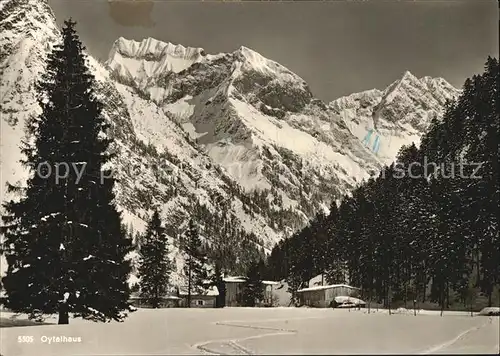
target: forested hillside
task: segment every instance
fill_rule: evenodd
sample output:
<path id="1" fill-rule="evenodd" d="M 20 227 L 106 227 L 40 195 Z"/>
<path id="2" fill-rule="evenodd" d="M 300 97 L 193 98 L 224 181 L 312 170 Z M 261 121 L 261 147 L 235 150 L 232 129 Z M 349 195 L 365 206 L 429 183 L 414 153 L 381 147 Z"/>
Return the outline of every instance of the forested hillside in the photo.
<path id="1" fill-rule="evenodd" d="M 481 292 L 490 305 L 499 303 L 498 288 L 500 281 L 500 243 L 498 225 L 498 139 L 500 112 L 498 95 L 499 71 L 498 59 L 489 57 L 486 63 L 484 73 L 465 80 L 462 94 L 456 102 L 449 102 L 442 120 L 434 119 L 418 147 L 413 144 L 402 148 L 395 163 L 385 167 L 379 175 L 364 182 L 349 195 L 344 197 L 338 206 L 333 204 L 329 216 L 318 215 L 307 227 L 280 243 L 273 249 L 268 262 L 270 277 L 277 279 L 286 278 L 292 291 L 307 284 L 310 278 L 324 272 L 329 283 L 347 282 L 362 288 L 363 298 L 388 304 L 390 300 L 412 300 L 437 302 L 444 308 L 455 302 L 467 303 Z"/>

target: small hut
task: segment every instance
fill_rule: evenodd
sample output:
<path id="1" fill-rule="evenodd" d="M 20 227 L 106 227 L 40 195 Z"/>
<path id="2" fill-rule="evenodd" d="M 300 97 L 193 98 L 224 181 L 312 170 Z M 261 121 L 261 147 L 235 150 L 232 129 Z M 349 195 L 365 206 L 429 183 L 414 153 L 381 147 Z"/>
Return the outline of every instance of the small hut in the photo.
<path id="1" fill-rule="evenodd" d="M 205 287 L 201 292 L 191 291 L 191 308 L 216 308 L 216 299 L 219 294 L 217 287 L 213 286 Z M 181 300 L 179 305 L 182 307 L 187 307 L 188 299 L 188 287 L 181 287 L 178 294 Z"/>
<path id="2" fill-rule="evenodd" d="M 225 286 L 225 306 L 230 307 L 235 307 L 242 306 L 241 302 L 241 298 L 244 286 L 247 281 L 247 277 L 239 276 L 228 276 L 223 278 Z M 279 282 L 263 280 L 262 283 L 264 291 L 264 299 L 256 304 L 262 306 L 273 306 L 274 304 L 273 296 L 274 290 L 274 286 L 279 285 Z"/>

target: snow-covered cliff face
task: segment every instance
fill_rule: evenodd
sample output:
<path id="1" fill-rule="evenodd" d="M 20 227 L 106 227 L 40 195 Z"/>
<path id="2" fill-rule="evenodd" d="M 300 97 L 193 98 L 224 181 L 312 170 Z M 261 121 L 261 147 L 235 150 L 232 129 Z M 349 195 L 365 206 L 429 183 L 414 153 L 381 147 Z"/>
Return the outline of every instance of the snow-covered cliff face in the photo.
<path id="1" fill-rule="evenodd" d="M 13 183 L 25 177 L 26 173 L 19 165 L 19 144 L 24 133 L 23 128 L 24 121 L 32 114 L 36 114 L 39 109 L 33 89 L 33 81 L 44 68 L 44 61 L 47 50 L 56 37 L 58 31 L 52 20 L 53 16 L 52 11 L 44 1 L 18 0 L 20 1 L 1 1 L 0 6 L 0 83 L 1 147 L 0 162 L 1 166 L 0 193 L 4 196 L 6 181 Z"/>
<path id="2" fill-rule="evenodd" d="M 447 100 L 455 100 L 461 92 L 442 78 L 423 77 L 419 79 L 407 71 L 400 79 L 395 81 L 383 91 L 375 89 L 350 95 L 333 101 L 328 105 L 340 115 L 353 133 L 369 147 L 373 146 L 376 136 L 379 136 L 380 147 L 378 155 L 382 162 L 387 164 L 393 161 L 402 145 L 414 142 L 418 144 L 423 133 L 427 130 L 432 118 L 441 116 Z M 373 129 L 373 134 L 365 140 L 367 133 Z"/>
<path id="3" fill-rule="evenodd" d="M 285 206 L 310 216 L 316 211 L 327 206 L 331 200 L 339 197 L 380 167 L 379 159 L 353 135 L 339 116 L 329 107 L 314 97 L 304 80 L 286 68 L 248 48 L 242 47 L 231 53 L 208 55 L 201 49 L 186 52 L 205 54 L 197 57 L 190 66 L 180 71 L 170 70 L 174 65 L 165 64 L 164 48 L 174 47 L 168 44 L 150 46 L 151 38 L 139 43 L 119 38 L 112 47 L 107 65 L 116 80 L 133 88 L 140 96 L 149 98 L 177 121 L 217 164 L 222 165 L 232 178 L 250 192 L 256 189 L 267 190 Z M 135 57 L 127 56 L 126 63 L 118 53 L 132 53 L 131 48 L 157 48 L 159 52 L 150 54 L 146 61 L 141 54 Z M 171 55 L 170 59 L 174 64 L 181 60 Z M 151 69 L 138 71 L 137 67 Z M 131 77 L 129 73 L 136 73 L 137 77 Z M 186 51 L 178 51 L 182 57 Z"/>
<path id="4" fill-rule="evenodd" d="M 174 45 L 170 43 L 164 43 L 152 38 L 139 42 L 119 38 L 116 42 L 110 54 L 110 60 L 109 64 L 121 78 L 130 80 L 130 82 L 137 86 L 142 87 L 148 84 L 141 81 L 164 72 L 173 72 L 177 73 L 189 67 L 194 63 L 204 60 L 204 53 L 202 49 L 196 48 L 187 48 L 181 45 Z"/>

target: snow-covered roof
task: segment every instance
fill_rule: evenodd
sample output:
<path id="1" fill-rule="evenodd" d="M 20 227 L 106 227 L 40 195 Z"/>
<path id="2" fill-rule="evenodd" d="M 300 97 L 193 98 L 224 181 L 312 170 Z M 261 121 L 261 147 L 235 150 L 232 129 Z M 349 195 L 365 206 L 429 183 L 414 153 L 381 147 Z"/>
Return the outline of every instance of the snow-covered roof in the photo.
<path id="1" fill-rule="evenodd" d="M 136 292 L 134 292 L 130 294 L 130 299 L 142 299 L 144 298 L 140 296 L 140 293 Z M 165 295 L 167 296 L 163 296 L 162 299 L 173 300 L 175 300 L 182 299 L 174 295 Z"/>
<path id="2" fill-rule="evenodd" d="M 165 299 L 172 300 L 178 300 L 182 299 L 182 298 L 172 295 L 168 296 L 166 296 Z"/>
<path id="3" fill-rule="evenodd" d="M 333 284 L 331 285 L 317 286 L 306 288 L 300 289 L 296 291 L 298 292 L 302 292 L 313 291 L 330 289 L 334 288 L 343 287 L 353 289 L 360 289 L 358 288 L 344 284 Z"/>
<path id="4" fill-rule="evenodd" d="M 247 278 L 243 276 L 228 276 L 223 278 L 223 281 L 229 283 L 241 283 L 246 282 Z"/>
<path id="5" fill-rule="evenodd" d="M 200 294 L 199 294 L 194 291 L 191 292 L 192 297 L 193 296 L 197 295 L 212 296 L 218 296 L 219 294 L 218 288 L 216 286 L 212 286 L 205 289 L 204 293 Z M 188 292 L 187 287 L 181 287 L 179 290 L 179 295 L 182 296 L 187 296 L 188 294 Z"/>
<path id="6" fill-rule="evenodd" d="M 263 279 L 262 284 L 267 285 L 278 285 L 281 283 L 274 281 L 270 281 L 264 280 Z"/>
<path id="7" fill-rule="evenodd" d="M 320 274 L 310 279 L 308 283 L 309 286 L 320 286 L 324 284 L 325 283 L 323 283 L 325 279 L 323 274 Z"/>
<path id="8" fill-rule="evenodd" d="M 227 283 L 243 283 L 247 281 L 248 279 L 247 277 L 241 276 L 228 276 L 223 278 L 223 281 Z M 280 282 L 264 280 L 263 279 L 262 284 L 267 285 L 278 285 L 279 283 Z"/>

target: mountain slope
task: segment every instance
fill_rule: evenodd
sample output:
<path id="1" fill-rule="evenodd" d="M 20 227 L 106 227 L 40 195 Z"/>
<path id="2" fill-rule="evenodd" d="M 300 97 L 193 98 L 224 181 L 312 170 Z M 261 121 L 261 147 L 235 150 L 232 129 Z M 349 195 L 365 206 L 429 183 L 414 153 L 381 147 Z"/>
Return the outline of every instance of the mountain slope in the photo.
<path id="1" fill-rule="evenodd" d="M 247 192 L 258 190 L 271 193 L 283 205 L 300 211 L 309 217 L 319 209 L 326 207 L 332 199 L 339 197 L 379 167 L 380 163 L 375 155 L 364 147 L 337 115 L 322 102 L 314 98 L 305 81 L 284 67 L 245 47 L 240 48 L 232 53 L 206 55 L 203 49 L 186 48 L 158 41 L 150 38 L 141 42 L 131 41 L 120 38 L 114 44 L 107 64 L 116 80 L 131 87 L 142 96 L 149 98 L 175 119 L 205 151 L 215 162 L 223 166 L 232 178 L 240 183 Z M 183 67 L 174 65 L 182 62 Z"/>
<path id="2" fill-rule="evenodd" d="M 351 130 L 360 140 L 364 140 L 368 147 L 373 147 L 377 134 L 380 138 L 380 148 L 377 155 L 383 163 L 387 164 L 391 163 L 402 145 L 414 142 L 418 145 L 421 136 L 425 133 L 433 117 L 441 117 L 447 100 L 457 100 L 461 90 L 456 89 L 442 78 L 423 77 L 419 79 L 407 71 L 400 79 L 395 81 L 383 91 L 375 89 L 354 94 L 332 101 L 329 105 L 336 113 L 342 117 Z M 366 136 L 370 129 L 375 131 L 366 141 Z"/>
<path id="3" fill-rule="evenodd" d="M 192 215 L 200 224 L 207 244 L 214 243 L 231 246 L 232 252 L 231 260 L 226 263 L 236 265 L 236 259 L 240 261 L 242 266 L 263 247 L 269 248 L 282 237 L 282 232 L 271 226 L 268 218 L 259 212 L 260 208 L 243 193 L 242 189 L 193 142 L 189 139 L 183 130 L 153 103 L 137 95 L 133 90 L 110 79 L 109 72 L 89 55 L 88 62 L 97 80 L 97 92 L 104 105 L 104 115 L 112 123 L 112 128 L 107 134 L 116 138 L 112 149 L 119 153 L 111 165 L 118 179 L 116 190 L 118 207 L 123 211 L 124 222 L 137 232 L 144 229 L 144 219 L 153 205 L 159 207 L 174 245 L 173 253 L 182 261 L 176 247 L 185 228 L 186 219 Z M 0 64 L 1 106 L 1 187 L 2 199 L 11 197 L 6 194 L 6 183 L 22 184 L 28 173 L 20 164 L 21 155 L 19 145 L 24 136 L 24 124 L 29 117 L 37 114 L 40 109 L 35 99 L 34 84 L 44 69 L 47 51 L 59 40 L 59 32 L 52 12 L 45 1 L 24 0 L 4 2 L 0 19 L 2 56 Z"/>

